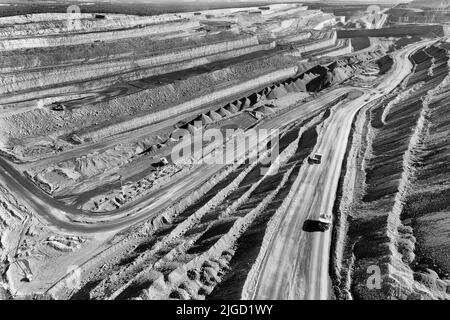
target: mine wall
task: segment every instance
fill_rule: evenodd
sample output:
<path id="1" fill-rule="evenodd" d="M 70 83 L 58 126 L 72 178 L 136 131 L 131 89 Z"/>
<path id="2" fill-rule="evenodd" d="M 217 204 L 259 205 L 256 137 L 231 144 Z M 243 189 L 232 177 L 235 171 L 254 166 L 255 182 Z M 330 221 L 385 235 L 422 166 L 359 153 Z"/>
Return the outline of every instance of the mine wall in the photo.
<path id="1" fill-rule="evenodd" d="M 123 39 L 116 41 L 98 42 L 93 45 L 90 43 L 72 46 L 65 46 L 45 48 L 37 48 L 25 51 L 21 50 L 5 51 L 1 53 L 0 66 L 0 73 L 5 74 L 11 72 L 58 66 L 62 67 L 74 64 L 90 63 L 108 60 L 116 60 L 130 58 L 138 59 L 144 57 L 149 57 L 197 46 L 202 46 L 222 42 L 247 38 L 250 36 L 237 34 L 227 31 L 223 31 L 213 34 L 208 34 L 199 31 L 189 37 L 178 37 L 166 39 L 162 41 L 149 36 L 139 38 Z"/>
<path id="2" fill-rule="evenodd" d="M 86 80 L 78 82 L 74 84 L 66 84 L 59 87 L 55 87 L 43 88 L 39 91 L 21 92 L 10 95 L 6 95 L 0 98 L 0 104 L 8 104 L 20 101 L 43 98 L 43 102 L 49 104 L 60 99 L 52 98 L 52 96 L 57 96 L 64 95 L 66 100 L 77 99 L 85 96 L 85 91 L 89 91 L 95 89 L 101 89 L 110 86 L 117 90 L 123 90 L 124 87 L 129 92 L 129 85 L 122 81 L 132 81 L 179 71 L 197 67 L 213 62 L 234 58 L 239 56 L 261 51 L 270 50 L 275 48 L 275 43 L 268 43 L 224 52 L 213 55 L 161 66 L 145 69 L 140 69 L 120 74 L 111 75 L 106 77 L 93 80 Z"/>
<path id="3" fill-rule="evenodd" d="M 96 110 L 92 109 L 92 104 L 87 104 L 68 111 L 55 112 L 45 108 L 40 108 L 9 116 L 5 118 L 2 137 L 25 139 L 31 135 L 41 136 L 51 134 L 64 135 L 90 125 L 134 115 L 141 113 L 153 112 L 165 109 L 167 105 L 176 105 L 204 94 L 210 93 L 223 83 L 234 84 L 245 81 L 246 77 L 258 77 L 262 70 L 270 71 L 285 68 L 292 65 L 293 61 L 284 57 L 271 56 L 261 59 L 242 62 L 225 68 L 207 73 L 195 75 L 183 80 L 157 87 L 153 87 L 127 95 L 117 97 L 104 101 L 95 104 Z M 298 65 L 303 72 L 307 67 L 303 64 Z M 61 121 L 61 114 L 68 120 Z"/>
<path id="4" fill-rule="evenodd" d="M 78 134 L 76 140 L 86 140 L 97 141 L 98 139 L 125 131 L 134 129 L 167 118 L 171 116 L 197 108 L 205 104 L 220 100 L 233 95 L 240 91 L 246 91 L 284 79 L 292 77 L 297 73 L 298 67 L 297 66 L 279 70 L 236 85 L 211 93 L 176 106 L 170 107 L 163 111 L 153 113 L 136 119 L 132 119 L 118 124 L 112 125 L 106 128 L 95 131 Z"/>
<path id="5" fill-rule="evenodd" d="M 335 57 L 352 53 L 353 52 L 353 48 L 350 40 L 346 40 L 342 42 L 341 43 L 339 39 L 337 45 L 336 49 L 331 49 L 321 54 L 314 55 L 315 58 L 328 57 Z"/>
<path id="6" fill-rule="evenodd" d="M 362 112 L 354 130 L 353 146 L 350 153 L 345 177 L 341 179 L 345 197 L 340 199 L 338 210 L 337 230 L 333 234 L 337 242 L 334 246 L 331 267 L 335 295 L 339 299 L 441 299 L 447 297 L 449 281 L 442 280 L 437 273 L 429 268 L 436 268 L 434 264 L 423 265 L 418 271 L 416 252 L 417 241 L 415 227 L 408 219 L 411 214 L 408 199 L 414 188 L 413 184 L 416 179 L 416 168 L 422 163 L 419 156 L 429 125 L 429 97 L 442 87 L 442 83 L 448 75 L 447 61 L 448 57 L 440 55 L 430 56 L 435 48 L 419 51 L 410 56 L 415 65 L 413 75 L 407 78 L 407 91 L 396 99 L 394 94 L 380 105 L 375 105 L 367 112 Z M 362 146 L 360 153 L 355 152 Z"/>
<path id="7" fill-rule="evenodd" d="M 143 289 L 140 296 L 146 299 L 163 298 L 174 298 L 187 296 L 204 296 L 208 294 L 207 290 L 201 290 L 205 283 L 210 285 L 220 281 L 219 272 L 226 268 L 229 258 L 233 256 L 233 247 L 241 235 L 245 232 L 258 216 L 269 204 L 277 195 L 288 179 L 293 170 L 293 166 L 283 175 L 282 180 L 279 185 L 262 200 L 259 205 L 244 216 L 237 219 L 227 233 L 221 236 L 218 241 L 205 252 L 169 273 L 167 276 L 159 276 L 147 289 Z M 190 271 L 197 274 L 194 279 L 189 277 Z M 189 286 L 181 286 L 184 281 L 189 282 Z M 186 295 L 180 294 L 182 289 L 186 290 Z M 207 280 L 202 283 L 202 273 Z"/>
<path id="8" fill-rule="evenodd" d="M 325 39 L 321 39 L 314 41 L 309 42 L 305 44 L 301 44 L 295 45 L 295 49 L 294 52 L 288 54 L 296 55 L 300 55 L 300 56 L 305 53 L 311 51 L 318 50 L 334 46 L 336 44 L 337 40 L 336 31 L 332 31 L 330 37 L 326 37 Z"/>
<path id="9" fill-rule="evenodd" d="M 93 32 L 108 31 L 112 30 L 132 28 L 159 23 L 173 22 L 181 19 L 180 18 L 166 19 L 156 19 L 152 17 L 128 16 L 124 16 L 111 19 L 95 19 L 95 15 L 92 15 L 84 20 L 82 15 L 76 24 L 71 24 L 72 19 L 64 19 L 52 21 L 34 22 L 23 24 L 15 24 L 12 26 L 5 26 L 0 28 L 0 39 L 10 39 L 26 37 L 46 36 L 57 35 L 63 33 L 70 34 L 70 33 Z"/>
<path id="10" fill-rule="evenodd" d="M 410 165 L 411 169 L 409 183 L 405 186 L 402 201 L 401 219 L 403 224 L 411 228 L 416 241 L 414 245 L 414 260 L 410 265 L 414 273 L 414 280 L 430 288 L 435 292 L 443 291 L 450 295 L 450 282 L 449 278 L 450 270 L 448 244 L 446 243 L 449 225 L 448 206 L 448 165 L 448 143 L 444 142 L 444 137 L 448 137 L 448 104 L 450 77 L 448 73 L 450 65 L 450 60 L 445 61 L 442 57 L 446 55 L 448 60 L 448 53 L 440 48 L 432 47 L 426 52 L 434 58 L 433 77 L 445 77 L 442 82 L 433 89 L 429 91 L 423 102 L 422 122 L 415 148 L 410 151 Z"/>
<path id="11" fill-rule="evenodd" d="M 14 25 L 34 23 L 40 22 L 63 21 L 67 21 L 68 18 L 72 16 L 72 14 L 68 15 L 67 13 L 35 13 L 33 14 L 20 15 L 12 16 L 0 17 L 0 26 Z M 181 15 L 173 13 L 174 14 L 162 14 L 153 16 L 149 16 L 145 17 L 122 14 L 108 14 L 104 16 L 106 20 L 112 19 L 113 20 L 126 20 L 133 21 L 143 19 L 149 23 L 159 23 L 173 21 L 182 19 Z M 81 19 L 95 19 L 96 14 L 90 13 L 80 13 L 76 15 Z M 103 20 L 96 20 L 98 21 L 104 21 Z"/>
<path id="12" fill-rule="evenodd" d="M 5 39 L 0 42 L 0 51 L 37 48 L 45 47 L 66 46 L 98 41 L 108 41 L 126 38 L 133 38 L 151 35 L 155 35 L 164 33 L 177 32 L 181 30 L 188 30 L 200 26 L 199 21 L 182 21 L 178 22 L 169 22 L 161 24 L 146 26 L 139 28 L 126 30 L 108 31 L 95 33 L 63 35 L 59 36 L 40 37 L 19 39 Z"/>
<path id="13" fill-rule="evenodd" d="M 240 184 L 228 183 L 234 190 L 223 202 L 203 211 L 204 206 L 197 211 L 188 210 L 189 218 L 201 212 L 203 217 L 189 230 L 184 230 L 183 238 L 175 238 L 152 256 L 157 258 L 156 263 L 146 264 L 144 270 L 126 282 L 127 290 L 121 287 L 119 296 L 108 287 L 115 289 L 116 285 L 103 282 L 96 289 L 103 292 L 102 296 L 96 295 L 98 291 L 90 290 L 97 297 L 109 296 L 114 299 L 135 298 L 141 289 L 139 297 L 145 299 L 159 298 L 188 299 L 218 298 L 222 299 L 239 298 L 247 275 L 251 266 L 257 258 L 261 243 L 268 240 L 264 236 L 264 229 L 276 223 L 270 218 L 284 211 L 286 203 L 292 195 L 292 184 L 298 175 L 303 161 L 311 150 L 310 134 L 303 139 L 305 129 L 312 134 L 315 130 L 315 122 L 324 117 L 324 111 L 304 127 L 295 123 L 281 139 L 279 160 L 274 162 L 279 169 L 275 175 L 262 177 L 248 174 Z M 128 260 L 128 271 L 118 275 L 119 279 L 132 272 L 133 266 L 143 263 L 138 257 L 133 264 Z M 184 212 L 180 215 L 180 219 L 188 219 Z M 266 188 L 269 183 L 273 188 Z"/>
<path id="14" fill-rule="evenodd" d="M 102 109 L 106 111 L 111 110 L 114 114 L 118 114 L 114 117 L 117 119 L 116 123 L 122 119 L 122 121 L 126 121 L 127 114 L 129 114 L 130 110 L 126 111 L 128 107 L 133 108 L 138 100 L 139 102 L 139 108 L 130 114 L 138 114 L 138 111 L 143 112 L 156 103 L 156 106 L 150 108 L 156 112 L 162 109 L 158 107 L 158 100 L 163 97 L 167 99 L 167 95 L 171 96 L 175 94 L 178 95 L 176 92 L 172 92 L 171 86 L 165 86 L 170 91 L 158 89 L 145 90 L 131 95 L 111 100 L 112 105 L 109 103 L 102 103 Z M 278 87 L 278 85 L 271 88 L 266 93 L 270 99 L 276 98 L 276 97 L 292 90 L 298 90 L 299 87 L 301 91 L 317 91 L 329 84 L 329 75 L 337 72 L 336 70 L 341 68 L 336 68 L 332 71 L 322 67 L 318 66 L 309 70 L 306 65 L 299 64 L 299 67 L 305 75 L 302 80 L 295 77 L 289 81 L 284 80 L 283 86 Z M 10 133 L 11 137 L 24 134 L 20 132 L 32 130 L 34 133 L 40 118 L 46 113 L 45 109 L 42 110 L 36 110 L 31 112 L 27 112 L 22 115 L 13 116 L 10 120 L 17 124 L 20 129 Z M 84 120 L 84 125 L 87 121 L 90 123 L 95 123 L 95 126 L 90 128 L 73 131 L 73 138 L 77 141 L 84 141 L 79 135 L 83 136 L 83 135 L 92 132 L 108 130 L 109 127 L 102 128 L 102 124 L 98 125 L 98 122 L 102 123 L 112 115 L 99 113 L 89 116 L 89 120 Z M 59 113 L 51 112 L 50 114 L 45 116 L 47 120 L 45 127 L 46 131 L 55 125 L 59 126 L 54 128 L 58 130 L 61 134 L 65 135 L 64 131 L 61 131 L 63 127 L 67 127 L 66 124 L 61 124 L 57 117 Z M 240 67 L 233 72 L 237 72 L 242 75 L 246 74 L 252 70 L 258 65 L 265 65 L 269 61 L 274 60 L 270 57 L 266 62 L 262 62 L 255 65 L 255 62 L 244 63 L 241 67 L 246 67 L 239 71 Z M 77 118 L 88 111 L 88 110 L 78 112 L 78 108 L 67 114 L 73 119 L 70 121 L 71 125 L 76 127 L 80 119 L 77 120 Z M 334 75 L 332 82 L 341 82 L 355 71 L 351 68 L 349 72 L 345 71 L 345 75 L 339 75 L 337 79 Z M 229 71 L 224 70 L 215 72 L 214 71 L 215 76 L 213 77 L 219 79 L 226 75 Z M 271 63 L 276 63 L 277 68 L 281 68 L 287 63 L 282 63 L 276 59 Z M 183 88 L 186 84 L 192 89 L 193 82 L 189 81 L 183 81 Z M 53 123 L 53 120 L 50 123 L 50 127 L 48 121 L 50 115 L 51 120 L 56 116 L 55 120 L 59 123 Z M 122 132 L 127 129 L 124 128 L 116 132 Z M 30 123 L 26 127 L 22 126 L 26 123 Z M 23 150 L 24 154 L 28 154 L 28 151 Z M 20 154 L 23 152 L 18 150 L 14 152 L 19 152 Z M 225 72 L 222 76 L 217 73 L 221 73 Z M 255 89 L 251 88 L 250 92 Z M 255 115 L 259 114 L 258 110 Z M 42 131 L 41 127 L 38 131 Z M 124 115 L 120 116 L 121 112 Z M 285 78 L 289 80 L 289 77 Z M 233 79 L 237 76 L 235 75 Z M 160 113 L 155 114 L 160 115 Z"/>
<path id="15" fill-rule="evenodd" d="M 338 38 L 368 37 L 403 37 L 407 35 L 412 36 L 424 36 L 430 33 L 434 33 L 441 36 L 444 34 L 443 27 L 444 26 L 435 24 L 437 25 L 425 25 L 403 26 L 386 27 L 378 29 L 366 29 L 362 30 L 350 29 L 345 30 L 343 29 L 338 31 Z"/>
<path id="16" fill-rule="evenodd" d="M 293 43 L 309 39 L 311 37 L 311 33 L 309 32 L 303 32 L 294 36 L 287 36 L 277 41 L 281 44 L 286 43 Z"/>
<path id="17" fill-rule="evenodd" d="M 259 168 L 260 161 L 245 161 L 251 155 L 246 155 L 236 162 L 226 167 L 187 197 L 172 205 L 161 214 L 143 224 L 134 227 L 135 231 L 129 234 L 144 236 L 152 238 L 161 238 L 159 244 L 152 240 L 149 244 L 143 243 L 130 251 L 131 255 L 138 254 L 131 258 L 122 255 L 123 247 L 129 245 L 129 241 L 119 241 L 100 255 L 109 261 L 118 255 L 110 253 L 115 252 L 119 254 L 118 262 L 123 265 L 123 269 L 109 271 L 116 273 L 118 277 L 112 276 L 110 281 L 96 281 L 93 287 L 89 281 L 82 290 L 84 296 L 100 297 L 105 296 L 118 299 L 125 295 L 129 295 L 129 289 L 136 287 L 136 280 L 149 275 L 161 275 L 156 269 L 163 267 L 165 258 L 174 259 L 178 253 L 183 253 L 183 249 L 187 249 L 194 243 L 190 240 L 185 244 L 178 245 L 180 241 L 180 236 L 184 236 L 193 222 L 194 231 L 201 222 L 201 217 L 212 213 L 219 214 L 218 207 L 225 198 L 230 197 L 231 193 L 239 192 L 238 187 L 248 178 L 248 174 Z M 64 296 L 69 297 L 75 293 L 67 290 L 64 279 L 63 279 L 50 289 L 48 293 L 57 298 Z M 92 267 L 99 262 L 100 257 L 86 262 Z M 173 229 L 165 230 L 168 224 L 180 227 Z M 83 266 L 83 271 L 90 271 L 87 267 Z M 238 199 L 234 204 L 240 203 Z M 143 251 L 141 247 L 148 248 Z M 186 228 L 181 227 L 182 223 Z M 126 261 L 134 262 L 130 264 Z M 169 249 L 174 246 L 173 250 Z"/>
<path id="18" fill-rule="evenodd" d="M 10 93 L 16 91 L 26 90 L 37 87 L 43 87 L 66 82 L 75 82 L 84 79 L 92 79 L 110 74 L 114 75 L 121 72 L 131 71 L 137 69 L 153 67 L 167 64 L 171 65 L 181 61 L 190 60 L 217 54 L 224 52 L 229 52 L 232 57 L 263 49 L 268 45 L 258 46 L 258 37 L 249 37 L 251 38 L 223 42 L 182 50 L 147 58 L 138 59 L 133 61 L 125 60 L 101 62 L 93 64 L 77 65 L 65 67 L 52 68 L 45 70 L 5 74 L 1 75 L 0 80 L 1 86 L 0 93 Z M 146 76 L 151 76 L 175 71 L 181 69 L 166 67 L 167 72 L 155 72 Z M 186 69 L 193 66 L 192 61 L 187 61 L 187 65 Z M 252 47 L 242 51 L 239 50 L 247 47 Z"/>
<path id="19" fill-rule="evenodd" d="M 267 223 L 267 217 L 262 218 L 266 207 L 273 215 L 273 207 L 280 205 L 276 196 L 283 190 L 283 198 L 289 189 L 290 179 L 297 174 L 300 163 L 296 149 L 299 144 L 299 133 L 297 126 L 287 138 L 291 143 L 282 150 L 279 157 L 282 168 L 274 177 L 270 176 L 265 178 L 277 186 L 274 190 L 266 190 L 263 186 L 264 177 L 255 176 L 250 173 L 258 169 L 255 162 L 251 162 L 226 179 L 214 193 L 207 193 L 199 203 L 178 212 L 178 218 L 167 221 L 178 226 L 161 235 L 160 242 L 148 244 L 146 251 L 136 251 L 137 255 L 123 258 L 123 268 L 113 272 L 112 281 L 95 281 L 95 286 L 85 286 L 83 291 L 86 297 L 96 298 L 123 299 L 136 298 L 141 289 L 148 289 L 140 293 L 144 299 L 148 293 L 155 297 L 168 296 L 172 298 L 201 298 L 208 295 L 214 287 L 224 279 L 224 275 L 230 272 L 229 262 L 235 255 L 234 243 L 245 236 L 255 224 L 260 224 L 262 219 Z M 160 286 L 164 290 L 158 294 L 153 289 Z M 300 150 L 304 157 L 307 150 Z M 216 215 L 220 223 L 214 223 Z M 209 241 L 207 237 L 214 237 L 213 241 Z M 246 204 L 252 205 L 250 211 Z M 243 195 L 241 187 L 246 190 Z M 256 179 L 255 184 L 249 183 Z M 227 210 L 223 211 L 225 203 Z"/>
<path id="20" fill-rule="evenodd" d="M 161 149 L 172 146 L 179 139 L 174 139 L 175 130 L 169 129 L 165 134 L 159 133 L 159 139 L 152 141 L 144 139 L 135 145 L 125 146 L 87 157 L 76 158 L 76 166 L 71 160 L 58 164 L 56 168 L 49 168 L 28 173 L 30 179 L 34 181 L 49 193 L 58 196 L 75 193 L 76 185 L 82 181 L 88 183 L 83 177 L 89 179 L 112 169 L 117 165 L 126 163 L 139 154 L 149 154 L 161 152 Z M 257 92 L 247 93 L 242 97 L 222 107 L 211 107 L 191 120 L 186 119 L 186 124 L 180 127 L 191 132 L 200 125 L 206 126 L 245 114 L 258 119 L 274 114 L 276 109 L 263 104 L 254 107 L 261 99 L 277 99 L 289 94 L 303 92 L 307 96 L 307 83 L 316 77 L 312 73 L 305 72 L 302 78 L 291 78 L 261 89 Z M 120 207 L 128 203 L 130 199 L 137 199 L 150 191 L 155 185 L 155 176 L 148 176 L 134 184 L 129 184 L 129 191 L 125 192 L 124 189 L 111 191 L 109 196 L 101 195 L 97 198 L 93 197 L 83 205 L 83 210 L 94 212 L 109 211 L 110 209 L 103 209 L 104 205 L 109 208 L 114 207 Z M 55 172 L 61 173 L 57 176 L 68 175 L 66 179 L 55 179 Z M 121 199 L 119 203 L 112 203 L 115 199 Z M 137 192 L 131 197 L 127 194 Z M 84 187 L 84 193 L 88 190 Z M 57 193 L 53 191 L 57 189 Z"/>
<path id="21" fill-rule="evenodd" d="M 5 185 L 0 184 L 0 267 L 0 300 L 11 299 L 11 289 L 8 285 L 8 277 L 7 272 L 10 267 L 10 265 L 15 257 L 13 257 L 13 252 L 17 253 L 19 244 L 16 238 L 16 234 L 23 228 L 26 228 L 32 214 L 16 197 Z"/>
<path id="22" fill-rule="evenodd" d="M 342 94 L 326 105 L 312 105 L 318 91 L 341 84 L 363 88 L 377 85 L 385 63 L 378 51 L 327 60 L 323 64 L 306 56 L 338 56 L 352 52 L 351 40 L 337 40 L 337 32 L 303 32 L 301 27 L 322 28 L 335 20 L 318 11 L 309 14 L 316 17 L 304 24 L 289 15 L 282 23 L 271 21 L 261 37 L 249 36 L 265 24 L 257 22 L 255 28 L 232 36 L 221 38 L 215 27 L 201 22 L 204 13 L 169 14 L 152 17 L 100 15 L 83 14 L 77 31 L 67 27 L 66 14 L 34 15 L 0 18 L 0 45 L 0 54 L 24 53 L 20 60 L 36 59 L 22 65 L 20 71 L 3 63 L 12 73 L 0 75 L 0 103 L 9 102 L 4 117 L 0 118 L 0 147 L 25 158 L 16 168 L 66 209 L 69 214 L 81 211 L 85 224 L 100 220 L 110 231 L 119 219 L 129 227 L 97 245 L 95 253 L 83 251 L 75 258 L 81 262 L 82 287 L 76 290 L 66 286 L 69 274 L 58 271 L 59 282 L 48 270 L 36 276 L 32 285 L 51 286 L 47 292 L 52 298 L 127 299 L 164 299 L 250 298 L 267 249 L 288 203 L 294 195 L 306 159 L 313 149 L 323 124 L 335 112 L 331 109 L 350 95 Z M 443 79 L 442 57 L 430 49 L 421 55 L 412 57 L 417 66 L 408 84 L 407 105 L 401 105 L 400 99 L 381 106 L 371 103 L 356 115 L 338 189 L 345 194 L 335 211 L 342 211 L 336 216 L 331 270 L 336 297 L 346 299 L 444 297 L 450 286 L 439 279 L 443 273 L 434 267 L 437 262 L 414 265 L 418 243 L 423 257 L 428 258 L 428 247 L 417 237 L 416 230 L 425 238 L 431 233 L 416 217 L 425 210 L 417 207 L 424 194 L 410 194 L 415 184 L 419 187 L 415 168 L 447 143 L 441 130 L 448 123 L 431 124 L 430 119 L 446 112 L 432 103 L 430 87 Z M 193 160 L 172 161 L 166 152 L 181 139 L 173 133 L 181 129 L 238 127 L 239 134 L 276 115 L 279 110 L 303 107 L 305 100 L 309 119 L 286 119 L 267 123 L 281 127 L 280 153 L 267 174 L 260 174 L 267 152 L 254 162 L 246 152 L 234 163 L 215 170 L 193 170 Z M 176 189 L 180 180 L 186 185 L 201 173 L 203 182 L 194 190 L 176 191 L 162 208 L 148 213 L 127 205 L 145 206 L 160 186 Z M 6 247 L 5 228 L 26 216 L 10 219 L 11 202 L 0 184 L 0 247 Z M 375 293 L 366 289 L 367 269 L 375 264 L 381 267 L 383 287 Z M 72 61 L 69 53 L 58 60 L 59 54 L 40 60 L 46 48 L 70 49 L 83 46 Z M 136 56 L 124 39 L 143 43 L 173 41 L 162 50 L 142 44 Z M 67 254 L 73 250 L 49 236 L 47 246 Z M 440 145 L 424 145 L 430 128 L 441 138 Z M 282 38 L 280 46 L 268 36 L 271 27 Z M 436 173 L 436 161 L 427 164 L 430 173 Z M 295 14 L 305 8 L 295 8 L 281 14 Z M 206 35 L 212 38 L 197 41 L 192 38 Z M 108 44 L 119 39 L 123 47 Z M 420 154 L 424 147 L 430 148 L 430 154 Z M 213 142 L 201 151 L 212 151 Z M 141 214 L 131 217 L 129 208 Z M 438 158 L 441 166 L 448 158 Z M 331 91 L 321 100 L 333 97 Z M 444 189 L 441 201 L 449 194 Z M 218 15 L 209 21 L 220 21 Z M 90 52 L 83 61 L 83 52 Z"/>

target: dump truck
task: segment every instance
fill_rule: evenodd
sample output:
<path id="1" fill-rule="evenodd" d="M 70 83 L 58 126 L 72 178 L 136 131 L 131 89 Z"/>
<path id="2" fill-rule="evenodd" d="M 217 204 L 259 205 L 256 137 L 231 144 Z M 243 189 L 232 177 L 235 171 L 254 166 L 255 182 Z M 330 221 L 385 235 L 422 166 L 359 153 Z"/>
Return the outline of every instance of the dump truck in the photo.
<path id="1" fill-rule="evenodd" d="M 303 230 L 307 232 L 324 232 L 328 230 L 331 226 L 332 222 L 332 214 L 330 213 L 321 213 L 318 219 L 314 218 L 305 220 L 303 227 Z"/>
<path id="2" fill-rule="evenodd" d="M 308 160 L 309 163 L 312 164 L 320 164 L 322 159 L 322 154 L 316 153 L 314 155 L 309 157 Z"/>
<path id="3" fill-rule="evenodd" d="M 63 111 L 68 107 L 62 103 L 54 103 L 51 105 L 51 109 L 55 111 Z"/>
<path id="4" fill-rule="evenodd" d="M 163 167 L 168 164 L 169 164 L 169 162 L 166 157 L 161 157 L 159 160 L 159 161 L 152 163 L 152 166 L 156 168 Z"/>
<path id="5" fill-rule="evenodd" d="M 322 231 L 328 230 L 330 228 L 332 221 L 332 215 L 329 213 L 322 213 L 321 215 L 320 213 L 319 219 L 316 221 L 318 222 L 318 226 L 321 230 Z"/>

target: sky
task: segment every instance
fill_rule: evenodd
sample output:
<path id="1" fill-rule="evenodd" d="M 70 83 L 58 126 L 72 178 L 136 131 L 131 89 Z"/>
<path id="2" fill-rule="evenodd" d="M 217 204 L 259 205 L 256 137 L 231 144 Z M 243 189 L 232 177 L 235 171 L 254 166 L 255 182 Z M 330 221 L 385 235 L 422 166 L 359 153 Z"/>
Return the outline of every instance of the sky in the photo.
<path id="1" fill-rule="evenodd" d="M 286 0 L 199 0 L 201 2 L 235 2 L 241 3 L 246 2 L 266 2 L 270 3 L 283 2 L 296 2 L 300 3 L 315 2 L 343 2 L 350 3 L 348 2 L 371 3 L 379 3 L 386 2 L 390 3 L 409 2 L 413 0 L 308 0 L 300 1 L 290 0 L 292 1 Z M 89 2 L 122 2 L 135 3 L 137 2 L 150 3 L 179 2 L 194 2 L 198 0 L 76 0 L 74 1 Z M 36 2 L 40 0 L 30 0 Z"/>
<path id="2" fill-rule="evenodd" d="M 347 3 L 363 3 L 367 4 L 386 3 L 405 3 L 413 0 L 305 0 L 303 1 L 297 1 L 298 3 L 318 2 Z M 197 0 L 74 0 L 81 2 L 109 2 L 132 3 L 138 3 L 136 2 L 145 3 L 185 3 L 197 1 Z M 282 0 L 198 0 L 200 2 L 206 2 L 217 3 L 222 2 L 230 3 L 234 2 L 238 3 L 253 2 L 265 2 L 269 3 L 296 2 L 296 1 Z M 33 3 L 40 2 L 47 2 L 50 0 L 20 0 L 16 2 L 33 2 Z M 0 3 L 11 3 L 15 2 L 14 0 L 0 0 Z"/>

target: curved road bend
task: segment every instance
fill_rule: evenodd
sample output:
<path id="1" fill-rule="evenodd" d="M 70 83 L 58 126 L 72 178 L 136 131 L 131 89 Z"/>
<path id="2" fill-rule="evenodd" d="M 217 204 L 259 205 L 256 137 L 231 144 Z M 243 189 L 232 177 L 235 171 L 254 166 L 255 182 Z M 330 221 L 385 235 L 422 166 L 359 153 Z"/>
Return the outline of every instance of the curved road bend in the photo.
<path id="1" fill-rule="evenodd" d="M 119 230 L 156 215 L 161 210 L 165 208 L 172 202 L 185 196 L 218 171 L 224 165 L 200 165 L 181 179 L 174 181 L 150 195 L 136 201 L 132 206 L 121 208 L 112 212 L 108 215 L 100 215 L 90 214 L 81 210 L 68 206 L 51 197 L 44 192 L 11 166 L 8 161 L 0 158 L 0 180 L 12 193 L 20 198 L 33 211 L 45 220 L 49 225 L 68 232 L 89 233 L 95 233 L 105 231 Z M 261 124 L 260 128 L 277 128 L 299 119 L 305 118 L 321 109 L 326 104 L 333 101 L 339 96 L 356 89 L 350 87 L 334 89 L 319 97 L 315 100 L 292 109 L 281 111 L 279 115 Z"/>

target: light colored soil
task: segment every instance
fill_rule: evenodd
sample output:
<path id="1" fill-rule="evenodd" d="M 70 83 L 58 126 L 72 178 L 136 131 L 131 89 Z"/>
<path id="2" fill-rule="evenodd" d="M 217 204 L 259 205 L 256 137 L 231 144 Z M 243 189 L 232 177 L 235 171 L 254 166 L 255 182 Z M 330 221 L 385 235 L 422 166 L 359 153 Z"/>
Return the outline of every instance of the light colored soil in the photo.
<path id="1" fill-rule="evenodd" d="M 419 178 L 427 176 L 423 157 L 427 152 L 444 157 L 446 153 L 440 149 L 434 154 L 432 147 L 439 140 L 432 136 L 431 128 L 437 126 L 438 118 L 429 117 L 430 113 L 425 111 L 429 106 L 420 102 L 420 97 L 433 96 L 447 80 L 443 81 L 448 74 L 446 54 L 438 56 L 444 63 L 430 63 L 429 58 L 419 53 L 411 57 L 426 66 L 417 66 L 415 73 L 409 78 L 405 93 L 401 99 L 393 99 L 371 109 L 363 136 L 356 136 L 356 143 L 368 142 L 363 160 L 352 163 L 363 167 L 362 176 L 356 172 L 356 188 L 353 200 L 341 202 L 341 214 L 350 215 L 341 222 L 339 231 L 348 233 L 343 251 L 337 247 L 335 260 L 335 292 L 338 298 L 373 299 L 396 298 L 394 299 L 448 298 L 448 259 L 445 254 L 439 258 L 438 255 L 448 251 L 445 238 L 448 233 L 448 224 L 444 214 L 448 204 L 443 200 L 435 202 L 426 196 L 432 194 L 420 191 L 420 186 L 429 190 L 433 189 L 433 194 L 441 194 L 437 190 L 441 189 L 444 198 L 445 189 L 438 188 L 439 182 L 447 179 L 443 170 L 438 170 L 442 180 L 429 179 L 429 185 Z M 381 268 L 381 286 L 379 290 L 370 289 L 367 285 L 369 268 L 375 267 Z M 439 220 L 439 232 L 432 231 L 431 226 Z M 431 166 L 436 166 L 439 162 L 433 161 Z M 429 141 L 429 148 L 422 141 Z M 361 123 L 360 130 L 365 127 Z"/>

